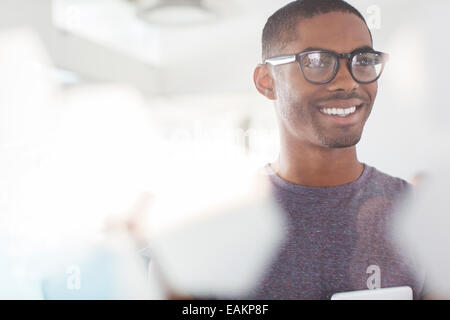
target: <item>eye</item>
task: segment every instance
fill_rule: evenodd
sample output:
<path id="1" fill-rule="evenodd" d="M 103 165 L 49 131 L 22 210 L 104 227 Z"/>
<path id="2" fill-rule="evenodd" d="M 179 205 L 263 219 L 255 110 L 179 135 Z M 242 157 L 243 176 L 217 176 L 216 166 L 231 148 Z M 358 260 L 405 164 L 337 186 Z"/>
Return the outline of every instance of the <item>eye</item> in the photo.
<path id="1" fill-rule="evenodd" d="M 363 53 L 358 55 L 357 54 L 355 61 L 355 65 L 360 66 L 373 66 L 378 63 L 377 55 L 373 53 Z"/>
<path id="2" fill-rule="evenodd" d="M 307 55 L 303 61 L 303 63 L 304 67 L 309 68 L 328 68 L 334 63 L 332 57 L 323 54 L 317 53 Z"/>
<path id="3" fill-rule="evenodd" d="M 373 64 L 373 60 L 366 57 L 363 58 L 358 60 L 357 62 L 359 65 L 368 66 Z"/>
<path id="4" fill-rule="evenodd" d="M 321 68 L 325 67 L 325 63 L 323 61 L 317 60 L 310 60 L 305 63 L 305 64 L 306 67 L 311 68 Z"/>

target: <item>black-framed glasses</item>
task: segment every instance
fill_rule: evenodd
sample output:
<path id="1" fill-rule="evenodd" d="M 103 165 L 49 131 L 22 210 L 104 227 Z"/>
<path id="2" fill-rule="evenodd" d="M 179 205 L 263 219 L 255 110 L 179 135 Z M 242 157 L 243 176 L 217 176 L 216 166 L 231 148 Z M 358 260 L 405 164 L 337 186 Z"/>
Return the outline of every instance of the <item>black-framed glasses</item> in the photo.
<path id="1" fill-rule="evenodd" d="M 347 53 L 340 54 L 332 51 L 320 50 L 307 51 L 292 55 L 286 55 L 269 58 L 264 61 L 265 64 L 269 64 L 274 66 L 291 63 L 297 61 L 304 76 L 307 81 L 314 84 L 325 84 L 330 82 L 336 77 L 340 64 L 340 59 L 348 59 L 347 65 L 352 76 L 355 81 L 362 84 L 368 84 L 376 81 L 380 77 L 385 65 L 389 58 L 387 53 L 365 49 Z"/>

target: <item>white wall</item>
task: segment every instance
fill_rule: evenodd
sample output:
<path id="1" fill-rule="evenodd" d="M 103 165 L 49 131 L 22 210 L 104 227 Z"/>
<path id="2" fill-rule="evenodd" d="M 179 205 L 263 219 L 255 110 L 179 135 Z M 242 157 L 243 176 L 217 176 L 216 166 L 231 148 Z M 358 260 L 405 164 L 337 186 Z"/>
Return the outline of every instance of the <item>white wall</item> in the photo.
<path id="1" fill-rule="evenodd" d="M 447 17 L 450 11 L 450 3 L 442 0 L 424 1 L 379 1 L 352 1 L 363 13 L 365 8 L 374 4 L 380 8 L 381 28 L 374 31 L 375 48 L 390 53 L 390 60 L 379 83 L 379 94 L 361 142 L 358 147 L 360 159 L 374 165 L 387 172 L 405 178 L 409 178 L 419 171 L 426 170 L 436 159 L 449 152 L 447 121 L 450 105 L 446 94 L 450 89 L 446 78 L 450 70 L 450 65 L 446 62 L 450 53 L 450 46 L 443 36 L 450 30 L 450 25 Z"/>

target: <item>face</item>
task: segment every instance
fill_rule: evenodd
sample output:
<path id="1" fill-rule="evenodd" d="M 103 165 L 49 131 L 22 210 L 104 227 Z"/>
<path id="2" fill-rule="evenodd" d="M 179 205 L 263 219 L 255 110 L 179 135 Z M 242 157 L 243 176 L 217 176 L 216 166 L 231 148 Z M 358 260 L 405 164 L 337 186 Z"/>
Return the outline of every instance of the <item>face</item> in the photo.
<path id="1" fill-rule="evenodd" d="M 377 91 L 377 83 L 365 84 L 359 84 L 352 77 L 347 65 L 347 60 L 342 59 L 336 76 L 330 83 L 319 85 L 306 81 L 297 62 L 273 67 L 270 72 L 274 99 L 279 122 L 284 133 L 294 137 L 296 141 L 328 148 L 343 148 L 353 146 L 359 142 L 366 121 L 370 115 Z M 337 12 L 319 15 L 299 23 L 295 31 L 297 36 L 283 48 L 279 54 L 291 54 L 301 52 L 310 48 L 330 50 L 339 53 L 349 53 L 359 48 L 372 47 L 371 37 L 365 24 L 360 18 L 353 14 Z M 347 109 L 356 106 L 356 111 L 345 117 L 323 113 L 323 109 Z"/>

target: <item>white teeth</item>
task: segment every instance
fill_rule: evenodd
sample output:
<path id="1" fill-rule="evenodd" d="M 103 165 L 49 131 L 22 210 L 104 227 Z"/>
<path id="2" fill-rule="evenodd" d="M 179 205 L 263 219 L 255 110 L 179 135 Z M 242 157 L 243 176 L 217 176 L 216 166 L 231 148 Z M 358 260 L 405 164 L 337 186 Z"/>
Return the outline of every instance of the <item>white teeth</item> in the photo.
<path id="1" fill-rule="evenodd" d="M 326 108 L 320 109 L 321 112 L 326 114 L 333 115 L 338 115 L 342 117 L 344 117 L 355 112 L 356 110 L 356 106 L 353 107 L 345 109 L 337 108 Z"/>

